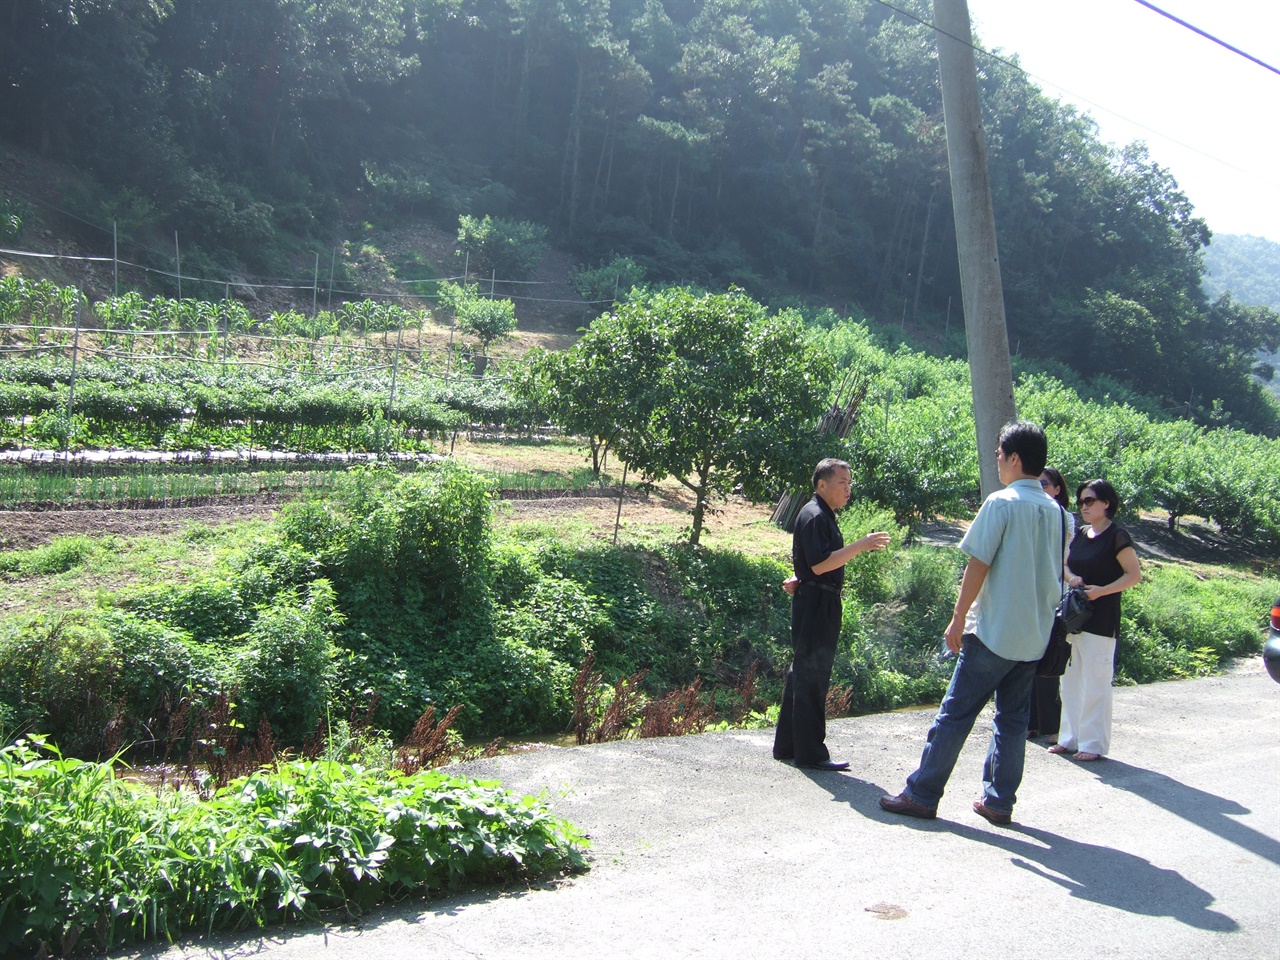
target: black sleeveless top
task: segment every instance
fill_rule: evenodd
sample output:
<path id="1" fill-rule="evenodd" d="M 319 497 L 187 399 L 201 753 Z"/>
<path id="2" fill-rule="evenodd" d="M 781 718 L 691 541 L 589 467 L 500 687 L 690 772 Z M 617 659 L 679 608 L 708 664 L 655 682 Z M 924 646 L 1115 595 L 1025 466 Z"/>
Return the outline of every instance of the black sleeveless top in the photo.
<path id="1" fill-rule="evenodd" d="M 1102 586 L 1112 583 L 1123 575 L 1124 571 L 1116 556 L 1123 550 L 1134 545 L 1127 531 L 1113 523 L 1095 537 L 1087 536 L 1092 527 L 1082 523 L 1071 543 L 1066 564 L 1074 574 L 1082 578 L 1087 585 Z M 1116 592 L 1093 600 L 1093 615 L 1083 628 L 1084 632 L 1104 636 L 1118 637 L 1120 618 L 1120 595 Z"/>

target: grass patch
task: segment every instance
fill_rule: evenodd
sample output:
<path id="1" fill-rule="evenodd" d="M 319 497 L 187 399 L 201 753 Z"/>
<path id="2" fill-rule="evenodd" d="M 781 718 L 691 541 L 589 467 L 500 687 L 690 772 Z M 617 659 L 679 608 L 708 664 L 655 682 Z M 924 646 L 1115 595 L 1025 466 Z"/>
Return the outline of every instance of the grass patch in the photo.
<path id="1" fill-rule="evenodd" d="M 1118 682 L 1141 683 L 1208 675 L 1216 671 L 1225 659 L 1258 654 L 1265 637 L 1264 620 L 1280 589 L 1280 579 L 1250 576 L 1232 568 L 1198 565 L 1194 568 L 1175 564 L 1147 562 L 1142 583 L 1124 594 L 1122 605 L 1123 620 L 1118 648 Z"/>
<path id="2" fill-rule="evenodd" d="M 268 520 L 246 520 L 230 526 L 212 528 L 193 523 L 176 534 L 147 537 L 124 537 L 113 535 L 95 538 L 80 535 L 56 539 L 47 545 L 30 549 L 0 552 L 0 622 L 44 610 L 69 611 L 96 607 L 103 601 L 104 591 L 147 585 L 175 587 L 206 574 L 228 558 L 245 549 L 271 528 Z"/>
<path id="3" fill-rule="evenodd" d="M 114 545 L 114 538 L 104 538 L 100 540 L 81 535 L 59 537 L 47 545 L 25 550 L 8 551 L 0 554 L 0 573 L 7 573 L 25 577 L 50 576 L 67 572 L 84 565 L 104 549 Z"/>
<path id="4" fill-rule="evenodd" d="M 433 264 L 420 253 L 412 252 L 398 259 L 395 264 L 396 275 L 407 291 L 421 297 L 434 301 L 438 300 L 440 276 Z"/>

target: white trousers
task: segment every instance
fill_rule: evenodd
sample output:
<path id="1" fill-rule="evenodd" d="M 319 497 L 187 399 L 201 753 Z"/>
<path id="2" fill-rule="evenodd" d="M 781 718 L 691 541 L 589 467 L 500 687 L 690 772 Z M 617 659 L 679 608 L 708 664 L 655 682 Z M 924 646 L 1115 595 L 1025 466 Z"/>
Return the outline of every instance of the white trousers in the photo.
<path id="1" fill-rule="evenodd" d="M 1067 637 L 1073 646 L 1071 660 L 1062 678 L 1060 687 L 1062 706 L 1058 743 L 1069 750 L 1107 755 L 1110 746 L 1113 702 L 1112 684 L 1116 638 L 1083 632 Z"/>

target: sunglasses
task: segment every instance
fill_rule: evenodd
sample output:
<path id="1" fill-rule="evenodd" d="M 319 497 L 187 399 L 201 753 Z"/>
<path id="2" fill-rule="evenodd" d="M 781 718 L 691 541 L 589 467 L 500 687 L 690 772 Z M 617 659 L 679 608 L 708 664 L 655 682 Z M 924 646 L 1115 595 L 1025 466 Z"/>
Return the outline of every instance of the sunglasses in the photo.
<path id="1" fill-rule="evenodd" d="M 1084 508 L 1089 507 L 1098 502 L 1099 502 L 1099 498 L 1092 496 L 1084 496 L 1077 501 L 1080 508 Z"/>
<path id="2" fill-rule="evenodd" d="M 1058 486 L 1050 480 L 1044 479 L 1040 479 L 1039 482 L 1042 488 L 1047 488 L 1053 486 Z"/>

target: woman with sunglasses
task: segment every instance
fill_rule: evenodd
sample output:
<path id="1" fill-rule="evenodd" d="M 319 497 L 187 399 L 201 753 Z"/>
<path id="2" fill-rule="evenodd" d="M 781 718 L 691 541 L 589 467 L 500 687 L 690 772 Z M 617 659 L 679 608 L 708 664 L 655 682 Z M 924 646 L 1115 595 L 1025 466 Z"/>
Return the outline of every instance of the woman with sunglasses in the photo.
<path id="1" fill-rule="evenodd" d="M 1120 593 L 1142 580 L 1139 562 L 1129 532 L 1111 522 L 1120 505 L 1115 489 L 1106 479 L 1097 479 L 1081 485 L 1076 494 L 1082 525 L 1072 540 L 1067 559 L 1066 578 L 1071 587 L 1083 586 L 1093 605 L 1093 614 L 1083 631 L 1069 636 L 1073 655 L 1061 682 L 1062 716 L 1058 743 L 1049 749 L 1052 754 L 1072 754 L 1077 761 L 1095 761 L 1109 752 L 1112 721 L 1112 684 L 1115 651 L 1120 621 Z"/>
<path id="2" fill-rule="evenodd" d="M 1056 737 L 1059 731 L 1061 705 L 1059 697 L 1059 681 L 1057 677 L 1037 677 L 1033 680 L 1027 739 L 1032 740 L 1041 737 Z M 1039 477 L 1040 485 L 1045 494 L 1058 503 L 1064 512 L 1065 530 L 1063 537 L 1065 562 L 1065 545 L 1072 541 L 1075 529 L 1075 516 L 1070 512 L 1071 504 L 1063 476 L 1056 468 L 1046 467 Z"/>

